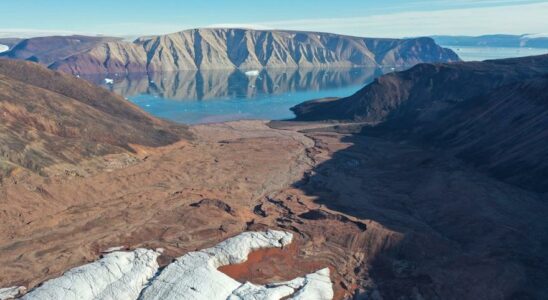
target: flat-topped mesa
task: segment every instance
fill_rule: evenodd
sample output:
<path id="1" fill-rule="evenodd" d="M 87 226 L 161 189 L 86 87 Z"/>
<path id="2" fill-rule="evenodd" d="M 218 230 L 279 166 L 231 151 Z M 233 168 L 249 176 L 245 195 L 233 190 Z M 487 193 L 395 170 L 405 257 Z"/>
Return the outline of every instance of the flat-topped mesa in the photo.
<path id="1" fill-rule="evenodd" d="M 315 67 L 361 67 L 408 66 L 423 62 L 450 62 L 460 60 L 453 51 L 440 47 L 430 38 L 394 39 L 368 38 L 356 37 L 325 33 L 292 31 L 215 28 L 204 28 L 183 31 L 166 35 L 138 38 L 134 42 L 110 41 L 53 63 L 50 68 L 73 74 L 114 74 L 163 72 L 184 70 L 229 69 L 245 69 Z"/>
<path id="2" fill-rule="evenodd" d="M 144 300 L 157 299 L 226 300 L 267 299 L 276 300 L 289 298 L 297 300 L 305 299 L 328 300 L 334 298 L 329 268 L 325 268 L 314 273 L 285 282 L 269 284 L 263 286 L 250 283 L 241 283 L 216 269 L 224 265 L 242 263 L 252 251 L 264 248 L 283 247 L 291 243 L 293 236 L 287 232 L 269 230 L 265 232 L 245 232 L 226 240 L 211 248 L 189 253 L 179 258 L 157 274 L 159 268 L 157 261 L 160 251 L 140 249 L 129 252 L 115 252 L 107 254 L 99 261 L 72 269 L 58 278 L 47 281 L 24 296 L 25 300 L 38 299 L 42 300 L 55 299 L 75 300 L 108 299 L 139 299 Z M 7 295 L 15 294 L 15 288 L 5 289 Z"/>

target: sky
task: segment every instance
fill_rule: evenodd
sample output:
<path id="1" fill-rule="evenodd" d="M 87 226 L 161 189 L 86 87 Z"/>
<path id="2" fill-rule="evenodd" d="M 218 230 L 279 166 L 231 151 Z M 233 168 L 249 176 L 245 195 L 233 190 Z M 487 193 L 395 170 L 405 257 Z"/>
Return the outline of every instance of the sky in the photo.
<path id="1" fill-rule="evenodd" d="M 360 36 L 383 37 L 407 37 L 437 35 L 477 35 L 498 33 L 515 34 L 548 34 L 548 1 L 528 0 L 273 0 L 193 0 L 148 0 L 0 0 L 0 37 L 15 36 L 33 36 L 57 34 L 96 34 L 135 37 L 144 35 L 163 34 L 199 27 L 238 27 L 268 29 L 285 29 L 329 32 Z"/>

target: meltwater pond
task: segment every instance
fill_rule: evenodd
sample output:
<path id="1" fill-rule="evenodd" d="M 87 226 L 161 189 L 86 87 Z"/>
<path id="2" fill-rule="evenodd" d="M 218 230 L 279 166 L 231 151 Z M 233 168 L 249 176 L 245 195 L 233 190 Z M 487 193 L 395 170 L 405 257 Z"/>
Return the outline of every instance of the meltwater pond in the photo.
<path id="1" fill-rule="evenodd" d="M 177 122 L 191 124 L 208 123 L 247 119 L 279 120 L 295 117 L 289 108 L 306 100 L 328 97 L 342 97 L 351 95 L 376 78 L 393 69 L 356 68 L 358 69 L 321 69 L 263 70 L 256 74 L 239 71 L 191 71 L 156 74 L 135 74 L 125 77 L 113 75 L 106 78 L 109 83 L 105 83 L 105 78 L 87 78 L 121 95 L 155 116 Z"/>

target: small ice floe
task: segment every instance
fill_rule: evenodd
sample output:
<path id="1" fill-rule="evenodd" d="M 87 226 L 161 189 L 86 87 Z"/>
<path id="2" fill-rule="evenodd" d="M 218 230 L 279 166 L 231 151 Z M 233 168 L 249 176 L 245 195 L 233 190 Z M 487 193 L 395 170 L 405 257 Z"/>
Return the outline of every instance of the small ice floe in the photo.
<path id="1" fill-rule="evenodd" d="M 253 77 L 259 76 L 260 72 L 259 70 L 249 70 L 251 71 L 246 71 L 245 74 L 246 76 Z"/>
<path id="2" fill-rule="evenodd" d="M 0 300 L 15 299 L 16 297 L 20 297 L 22 295 L 26 292 L 26 288 L 22 286 L 13 286 L 15 287 L 4 288 L 0 288 Z"/>
<path id="3" fill-rule="evenodd" d="M 105 78 L 104 80 L 105 84 L 113 84 L 114 82 L 114 80 L 110 78 Z"/>

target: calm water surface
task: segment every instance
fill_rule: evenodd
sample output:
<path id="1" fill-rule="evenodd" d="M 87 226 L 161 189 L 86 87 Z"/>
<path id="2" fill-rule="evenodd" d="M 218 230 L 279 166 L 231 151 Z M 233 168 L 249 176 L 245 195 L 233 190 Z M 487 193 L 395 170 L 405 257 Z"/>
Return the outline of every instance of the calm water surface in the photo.
<path id="1" fill-rule="evenodd" d="M 328 97 L 342 97 L 351 95 L 382 74 L 395 71 L 391 68 L 383 69 L 359 68 L 357 69 L 335 69 L 263 70 L 256 76 L 249 76 L 241 71 L 193 71 L 120 77 L 115 75 L 108 77 L 114 79 L 114 84 L 104 84 L 104 78 L 87 78 L 125 97 L 155 116 L 182 123 L 193 124 L 220 122 L 233 120 L 252 119 L 278 120 L 295 117 L 289 108 L 306 100 Z M 548 53 L 548 49 L 510 48 L 452 47 L 463 60 L 480 60 L 535 55 Z"/>
<path id="2" fill-rule="evenodd" d="M 219 122 L 246 119 L 278 120 L 291 118 L 295 115 L 288 108 L 307 100 L 333 96 L 338 97 L 349 96 L 379 76 L 392 70 L 358 68 L 360 69 L 329 69 L 317 70 L 313 69 L 273 70 L 263 70 L 256 76 L 248 76 L 242 71 L 192 71 L 144 75 L 133 75 L 123 78 L 115 76 L 109 76 L 114 80 L 114 84 L 104 84 L 104 78 L 89 79 L 123 96 L 155 116 L 182 123 L 193 124 Z"/>

